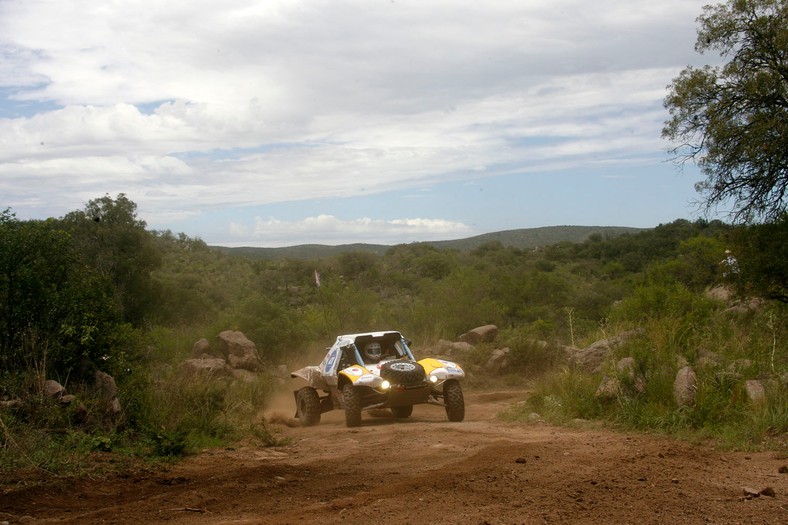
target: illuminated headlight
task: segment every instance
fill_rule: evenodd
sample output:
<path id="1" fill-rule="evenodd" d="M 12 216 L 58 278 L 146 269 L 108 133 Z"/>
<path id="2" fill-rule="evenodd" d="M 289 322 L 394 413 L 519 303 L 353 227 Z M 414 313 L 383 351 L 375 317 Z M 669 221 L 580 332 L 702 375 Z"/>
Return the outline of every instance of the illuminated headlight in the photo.
<path id="1" fill-rule="evenodd" d="M 438 382 L 438 377 L 434 375 L 431 375 L 430 378 L 430 380 L 433 384 Z"/>
<path id="2" fill-rule="evenodd" d="M 389 389 L 391 385 L 389 381 L 385 380 L 381 383 L 380 388 L 384 390 L 388 390 Z"/>

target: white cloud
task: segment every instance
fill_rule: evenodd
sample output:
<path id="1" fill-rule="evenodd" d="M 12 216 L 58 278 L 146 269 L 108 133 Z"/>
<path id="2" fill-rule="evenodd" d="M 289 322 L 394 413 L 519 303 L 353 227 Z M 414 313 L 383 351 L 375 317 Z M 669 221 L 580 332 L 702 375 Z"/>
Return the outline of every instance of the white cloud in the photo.
<path id="1" fill-rule="evenodd" d="M 259 217 L 255 218 L 254 224 L 230 223 L 231 240 L 224 244 L 231 246 L 263 245 L 272 247 L 299 244 L 343 244 L 348 239 L 356 239 L 352 242 L 379 244 L 397 244 L 404 237 L 413 241 L 430 240 L 437 238 L 446 239 L 460 238 L 468 235 L 471 230 L 468 226 L 460 222 L 438 219 L 428 219 L 418 218 L 387 220 L 372 219 L 367 217 L 349 220 L 344 220 L 332 215 L 323 214 L 307 217 L 299 221 L 285 221 L 271 218 L 265 219 Z"/>
<path id="2" fill-rule="evenodd" d="M 668 0 L 656 2 L 556 0 L 546 1 L 287 0 L 163 1 L 28 0 L 0 3 L 0 109 L 10 108 L 0 123 L 0 191 L 10 205 L 61 214 L 105 193 L 128 193 L 158 221 L 198 217 L 204 210 L 365 195 L 509 173 L 531 173 L 586 166 L 593 163 L 650 163 L 663 147 L 659 136 L 665 87 L 693 54 L 694 23 L 704 1 Z M 371 228 L 416 235 L 444 225 L 441 221 L 406 227 L 381 216 L 365 229 L 351 220 L 337 228 L 363 235 Z M 305 220 L 288 226 L 324 228 L 324 222 Z M 40 112 L 31 116 L 30 105 L 41 103 Z"/>

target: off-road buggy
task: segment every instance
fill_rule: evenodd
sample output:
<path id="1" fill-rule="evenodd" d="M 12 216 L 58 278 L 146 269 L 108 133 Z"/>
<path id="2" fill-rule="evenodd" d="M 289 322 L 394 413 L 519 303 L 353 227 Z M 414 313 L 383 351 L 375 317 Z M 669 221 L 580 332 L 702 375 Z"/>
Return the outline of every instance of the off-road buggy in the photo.
<path id="1" fill-rule="evenodd" d="M 389 409 L 396 418 L 408 418 L 412 413 L 414 405 L 427 403 L 445 407 L 449 421 L 463 421 L 465 412 L 464 399 L 459 380 L 466 376 L 461 367 L 453 362 L 431 358 L 416 360 L 409 347 L 409 341 L 396 331 L 382 331 L 338 336 L 320 365 L 306 367 L 291 373 L 291 377 L 304 379 L 308 385 L 294 391 L 296 406 L 296 416 L 305 427 L 320 423 L 321 414 L 334 409 L 344 409 L 348 428 L 361 426 L 362 410 Z"/>

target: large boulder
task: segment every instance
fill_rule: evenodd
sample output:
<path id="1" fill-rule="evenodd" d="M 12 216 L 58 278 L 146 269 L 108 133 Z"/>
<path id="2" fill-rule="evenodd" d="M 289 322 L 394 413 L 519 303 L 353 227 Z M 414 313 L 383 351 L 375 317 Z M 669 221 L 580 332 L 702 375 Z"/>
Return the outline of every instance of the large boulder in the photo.
<path id="1" fill-rule="evenodd" d="M 570 362 L 574 364 L 585 371 L 596 373 L 601 372 L 604 363 L 611 351 L 632 338 L 643 334 L 645 332 L 641 329 L 634 329 L 610 338 L 600 340 L 585 348 L 576 352 L 570 354 Z"/>
<path id="2" fill-rule="evenodd" d="M 254 343 L 247 338 L 242 332 L 238 331 L 227 330 L 220 333 L 217 337 L 220 344 L 220 348 L 228 363 L 233 368 L 248 370 L 252 372 L 261 371 L 264 366 Z"/>
<path id="3" fill-rule="evenodd" d="M 687 366 L 680 369 L 675 377 L 673 389 L 674 399 L 679 406 L 686 406 L 690 405 L 694 402 L 697 388 L 697 377 L 695 372 L 692 367 Z"/>
<path id="4" fill-rule="evenodd" d="M 485 325 L 473 329 L 459 337 L 460 341 L 474 345 L 487 342 L 492 342 L 497 338 L 498 332 L 498 327 L 495 325 Z"/>

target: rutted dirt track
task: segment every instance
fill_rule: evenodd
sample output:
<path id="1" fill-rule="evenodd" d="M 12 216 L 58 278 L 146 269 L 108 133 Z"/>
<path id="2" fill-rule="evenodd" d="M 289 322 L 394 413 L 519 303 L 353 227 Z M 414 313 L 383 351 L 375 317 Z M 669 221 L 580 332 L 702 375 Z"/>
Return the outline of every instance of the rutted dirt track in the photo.
<path id="1" fill-rule="evenodd" d="M 365 414 L 362 428 L 347 429 L 341 412 L 324 413 L 320 426 L 307 428 L 272 425 L 274 431 L 290 439 L 289 445 L 277 448 L 248 447 L 207 451 L 166 470 L 104 480 L 83 480 L 28 489 L 5 489 L 0 495 L 0 521 L 61 524 L 152 523 L 221 525 L 238 524 L 364 523 L 375 524 L 577 524 L 788 523 L 788 475 L 779 471 L 788 461 L 772 453 L 726 453 L 673 440 L 585 428 L 567 429 L 542 424 L 504 423 L 494 418 L 501 409 L 524 398 L 522 392 L 466 393 L 466 421 L 449 424 L 441 407 L 417 406 L 408 421 Z M 743 488 L 772 488 L 776 496 L 744 499 Z"/>

